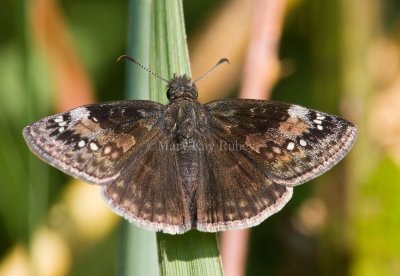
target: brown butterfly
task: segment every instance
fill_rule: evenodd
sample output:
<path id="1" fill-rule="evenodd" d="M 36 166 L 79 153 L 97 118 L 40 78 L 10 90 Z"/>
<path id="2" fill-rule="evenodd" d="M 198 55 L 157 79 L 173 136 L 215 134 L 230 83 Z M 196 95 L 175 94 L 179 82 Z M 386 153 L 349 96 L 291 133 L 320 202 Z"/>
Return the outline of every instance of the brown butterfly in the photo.
<path id="1" fill-rule="evenodd" d="M 292 187 L 308 181 L 324 173 L 341 160 L 349 151 L 355 140 L 357 129 L 353 124 L 339 117 L 288 103 L 257 100 L 235 99 L 213 101 L 203 105 L 196 100 L 198 93 L 194 82 L 185 76 L 175 76 L 168 82 L 167 95 L 170 102 L 166 105 L 142 100 L 109 102 L 82 106 L 66 112 L 47 117 L 25 128 L 23 134 L 31 150 L 47 163 L 74 177 L 102 186 L 104 196 L 115 212 L 140 227 L 172 234 L 183 233 L 191 229 L 208 232 L 238 229 L 255 226 L 282 208 L 292 196 Z M 218 64 L 208 71 L 205 76 L 226 59 L 222 59 Z M 136 61 L 124 55 L 123 58 Z"/>

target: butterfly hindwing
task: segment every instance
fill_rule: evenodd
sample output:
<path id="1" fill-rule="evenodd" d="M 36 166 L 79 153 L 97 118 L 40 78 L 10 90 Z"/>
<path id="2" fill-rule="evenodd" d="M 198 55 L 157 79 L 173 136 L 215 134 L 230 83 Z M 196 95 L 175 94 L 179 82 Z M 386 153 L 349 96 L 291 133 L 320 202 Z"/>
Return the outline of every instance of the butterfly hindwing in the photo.
<path id="1" fill-rule="evenodd" d="M 209 103 L 205 105 L 208 115 L 209 124 L 213 132 L 218 135 L 228 148 L 240 148 L 257 165 L 263 167 L 270 180 L 280 184 L 291 186 L 298 185 L 318 176 L 329 169 L 341 160 L 347 153 L 355 140 L 357 129 L 353 124 L 339 117 L 308 109 L 295 105 L 277 102 L 254 100 L 222 100 Z"/>
<path id="2" fill-rule="evenodd" d="M 292 195 L 292 188 L 277 184 L 268 179 L 264 169 L 257 165 L 243 152 L 239 150 L 224 148 L 225 141 L 213 133 L 210 133 L 204 137 L 204 142 L 209 145 L 208 150 L 203 152 L 203 157 L 202 176 L 196 191 L 196 226 L 198 230 L 209 232 L 221 231 L 245 228 L 257 225 L 271 215 L 277 212 L 288 202 Z"/>
<path id="3" fill-rule="evenodd" d="M 76 108 L 66 112 L 47 117 L 25 128 L 23 134 L 31 150 L 42 159 L 57 168 L 69 174 L 95 184 L 107 183 L 118 176 L 124 160 L 124 156 L 128 151 L 132 152 L 143 140 L 149 131 L 163 114 L 164 106 L 160 104 L 148 101 L 120 101 L 88 105 Z"/>
<path id="4" fill-rule="evenodd" d="M 177 152 L 166 147 L 172 144 L 170 135 L 162 126 L 153 131 L 156 132 L 143 148 L 136 154 L 130 154 L 125 162 L 128 164 L 116 180 L 103 187 L 103 195 L 115 211 L 129 221 L 146 229 L 162 231 L 166 233 L 175 234 L 185 232 L 192 228 L 192 217 L 189 208 L 190 204 L 185 193 L 185 185 L 178 170 L 177 156 Z M 163 121 L 159 123 L 163 126 Z"/>

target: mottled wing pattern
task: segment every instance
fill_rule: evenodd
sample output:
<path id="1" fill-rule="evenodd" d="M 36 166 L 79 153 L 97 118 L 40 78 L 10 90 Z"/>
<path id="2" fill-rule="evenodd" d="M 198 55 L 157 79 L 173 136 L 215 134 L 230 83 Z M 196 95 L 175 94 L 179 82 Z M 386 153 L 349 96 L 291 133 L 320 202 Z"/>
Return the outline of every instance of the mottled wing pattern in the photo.
<path id="1" fill-rule="evenodd" d="M 257 225 L 271 215 L 279 211 L 290 199 L 292 195 L 292 188 L 281 185 L 275 183 L 266 176 L 265 169 L 254 162 L 250 156 L 246 155 L 243 151 L 225 148 L 225 141 L 215 133 L 212 132 L 203 137 L 203 143 L 207 143 L 207 151 L 203 152 L 201 177 L 196 190 L 196 228 L 201 231 L 212 232 L 246 228 Z"/>
<path id="2" fill-rule="evenodd" d="M 209 123 L 213 133 L 219 137 L 221 142 L 232 148 L 242 146 L 241 153 L 253 162 L 253 166 L 262 168 L 269 181 L 290 186 L 294 186 L 305 182 L 322 174 L 336 164 L 347 154 L 354 142 L 357 132 L 356 127 L 348 121 L 336 116 L 290 104 L 275 102 L 255 100 L 222 100 L 209 103 L 205 105 Z"/>
<path id="3" fill-rule="evenodd" d="M 125 164 L 127 152 L 132 153 L 144 143 L 152 128 L 163 115 L 164 105 L 148 101 L 119 101 L 106 103 L 88 105 L 76 108 L 69 111 L 45 118 L 25 128 L 23 134 L 31 150 L 43 160 L 66 173 L 89 182 L 97 184 L 104 184 L 117 178 Z"/>
<path id="4" fill-rule="evenodd" d="M 103 194 L 116 213 L 122 216 L 132 223 L 146 229 L 153 230 L 162 231 L 166 233 L 175 234 L 183 233 L 191 229 L 191 216 L 186 196 L 184 190 L 185 186 L 180 175 L 178 174 L 176 152 L 168 150 L 165 146 L 171 141 L 171 136 L 161 126 L 151 140 L 147 142 L 146 146 L 141 149 L 140 153 L 134 154 L 130 154 L 128 163 L 132 165 L 126 167 L 115 181 L 103 187 Z"/>

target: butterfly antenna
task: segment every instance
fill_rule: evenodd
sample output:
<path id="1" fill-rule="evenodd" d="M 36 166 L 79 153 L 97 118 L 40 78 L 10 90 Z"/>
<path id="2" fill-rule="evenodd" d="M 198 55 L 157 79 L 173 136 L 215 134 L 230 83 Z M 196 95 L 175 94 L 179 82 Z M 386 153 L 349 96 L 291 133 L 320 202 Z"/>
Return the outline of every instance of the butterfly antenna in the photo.
<path id="1" fill-rule="evenodd" d="M 197 79 L 193 81 L 193 85 L 194 84 L 200 80 L 204 78 L 208 75 L 215 69 L 220 65 L 224 63 L 226 63 L 230 64 L 229 60 L 227 58 L 223 58 L 221 59 L 212 67 L 205 73 L 199 77 Z"/>
<path id="2" fill-rule="evenodd" d="M 139 62 L 132 57 L 127 55 L 121 55 L 117 60 L 119 63 L 122 60 L 127 60 L 134 63 L 152 75 L 168 83 L 170 82 L 166 79 L 160 76 L 149 69 L 147 68 Z"/>

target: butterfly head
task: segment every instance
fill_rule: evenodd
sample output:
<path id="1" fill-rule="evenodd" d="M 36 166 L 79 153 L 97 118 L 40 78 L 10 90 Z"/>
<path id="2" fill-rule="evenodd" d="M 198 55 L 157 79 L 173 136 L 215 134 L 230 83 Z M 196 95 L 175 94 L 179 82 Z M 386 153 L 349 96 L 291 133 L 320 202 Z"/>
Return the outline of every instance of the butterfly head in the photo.
<path id="1" fill-rule="evenodd" d="M 198 96 L 197 88 L 196 87 L 194 83 L 186 75 L 180 76 L 173 75 L 175 76 L 169 81 L 168 85 L 167 96 L 170 101 L 176 100 L 179 99 L 183 99 L 196 100 Z"/>

